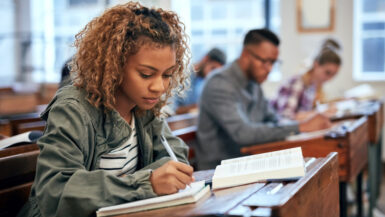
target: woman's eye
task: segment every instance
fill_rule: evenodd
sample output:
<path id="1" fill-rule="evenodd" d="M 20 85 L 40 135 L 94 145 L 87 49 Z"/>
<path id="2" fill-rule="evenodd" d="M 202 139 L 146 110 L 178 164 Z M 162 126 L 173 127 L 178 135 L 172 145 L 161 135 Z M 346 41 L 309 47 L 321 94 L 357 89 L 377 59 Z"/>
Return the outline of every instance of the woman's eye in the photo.
<path id="1" fill-rule="evenodd" d="M 163 77 L 166 78 L 171 78 L 172 76 L 172 74 L 164 74 Z"/>
<path id="2" fill-rule="evenodd" d="M 151 77 L 151 74 L 147 74 L 140 72 L 139 73 L 142 78 L 147 78 Z"/>

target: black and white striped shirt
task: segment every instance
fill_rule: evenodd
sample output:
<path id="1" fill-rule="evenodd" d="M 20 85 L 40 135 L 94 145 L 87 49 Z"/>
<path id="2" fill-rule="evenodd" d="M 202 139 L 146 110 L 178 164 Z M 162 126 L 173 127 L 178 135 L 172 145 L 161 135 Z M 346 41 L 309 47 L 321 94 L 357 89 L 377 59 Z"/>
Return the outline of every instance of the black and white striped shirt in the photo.
<path id="1" fill-rule="evenodd" d="M 112 150 L 108 153 L 102 155 L 100 161 L 99 168 L 105 170 L 114 175 L 119 176 L 126 174 L 129 174 L 135 172 L 137 166 L 138 160 L 138 145 L 137 134 L 135 126 L 135 120 L 133 115 L 132 120 L 130 125 L 132 130 L 131 134 L 127 141 L 117 148 Z"/>

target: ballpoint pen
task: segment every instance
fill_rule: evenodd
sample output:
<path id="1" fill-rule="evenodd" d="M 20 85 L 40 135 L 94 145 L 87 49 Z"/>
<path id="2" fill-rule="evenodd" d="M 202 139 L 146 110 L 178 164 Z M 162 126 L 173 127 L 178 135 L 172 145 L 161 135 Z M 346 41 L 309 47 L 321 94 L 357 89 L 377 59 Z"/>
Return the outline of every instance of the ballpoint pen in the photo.
<path id="1" fill-rule="evenodd" d="M 165 139 L 163 135 L 161 135 L 160 138 L 161 142 L 170 156 L 172 160 L 177 161 L 175 162 L 179 162 L 175 155 L 166 139 Z M 191 187 L 189 183 L 186 188 L 190 188 Z"/>
<path id="2" fill-rule="evenodd" d="M 176 161 L 177 163 L 178 161 L 178 160 L 175 155 L 167 141 L 162 134 L 160 138 L 161 142 L 170 156 L 172 160 Z"/>

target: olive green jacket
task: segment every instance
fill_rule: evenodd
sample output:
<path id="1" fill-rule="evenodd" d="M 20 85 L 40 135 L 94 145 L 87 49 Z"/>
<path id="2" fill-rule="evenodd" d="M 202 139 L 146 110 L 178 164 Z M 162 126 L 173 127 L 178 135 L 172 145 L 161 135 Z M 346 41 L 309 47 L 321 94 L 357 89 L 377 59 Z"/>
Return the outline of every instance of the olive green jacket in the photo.
<path id="1" fill-rule="evenodd" d="M 18 216 L 41 216 L 48 217 L 53 216 L 80 217 L 93 216 L 98 208 L 156 196 L 149 179 L 152 170 L 157 168 L 171 159 L 160 141 L 159 135 L 164 135 L 180 161 L 187 163 L 188 148 L 181 139 L 173 136 L 167 124 L 164 120 L 155 117 L 151 112 L 146 112 L 143 116 L 135 115 L 139 150 L 138 167 L 135 173 L 120 177 L 112 175 L 98 168 L 101 155 L 112 150 L 123 144 L 129 137 L 132 131 L 128 124 L 115 110 L 106 112 L 103 108 L 96 108 L 87 102 L 85 92 L 73 86 L 69 85 L 60 89 L 52 101 L 41 115 L 47 122 L 44 134 L 37 142 L 40 149 L 40 153 L 37 164 L 35 180 L 33 184 L 29 201 L 23 208 Z"/>

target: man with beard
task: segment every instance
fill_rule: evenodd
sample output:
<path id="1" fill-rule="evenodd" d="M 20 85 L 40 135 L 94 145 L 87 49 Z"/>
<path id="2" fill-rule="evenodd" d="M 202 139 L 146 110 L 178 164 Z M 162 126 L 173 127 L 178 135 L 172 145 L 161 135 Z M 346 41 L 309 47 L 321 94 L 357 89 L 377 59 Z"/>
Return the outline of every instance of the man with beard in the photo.
<path id="1" fill-rule="evenodd" d="M 323 129 L 329 127 L 330 123 L 327 117 L 319 114 L 315 114 L 302 122 L 291 121 L 291 122 L 281 120 L 271 109 L 267 101 L 264 96 L 261 86 L 266 79 L 273 66 L 277 61 L 279 53 L 278 45 L 280 41 L 274 33 L 266 29 L 256 29 L 248 32 L 245 37 L 242 51 L 239 58 L 232 63 L 211 74 L 207 80 L 202 93 L 199 108 L 198 130 L 197 134 L 199 143 L 196 147 L 196 157 L 199 170 L 215 168 L 223 159 L 233 158 L 241 155 L 240 151 L 241 147 L 281 140 L 289 135 L 298 133 Z"/>
<path id="2" fill-rule="evenodd" d="M 191 73 L 191 85 L 190 89 L 186 91 L 186 96 L 177 98 L 175 101 L 175 109 L 177 114 L 188 113 L 186 112 L 191 112 L 197 109 L 197 105 L 202 91 L 204 82 L 207 75 L 215 69 L 222 67 L 226 62 L 226 57 L 225 53 L 221 50 L 217 48 L 213 48 L 196 64 L 194 65 L 193 70 L 196 71 Z"/>

